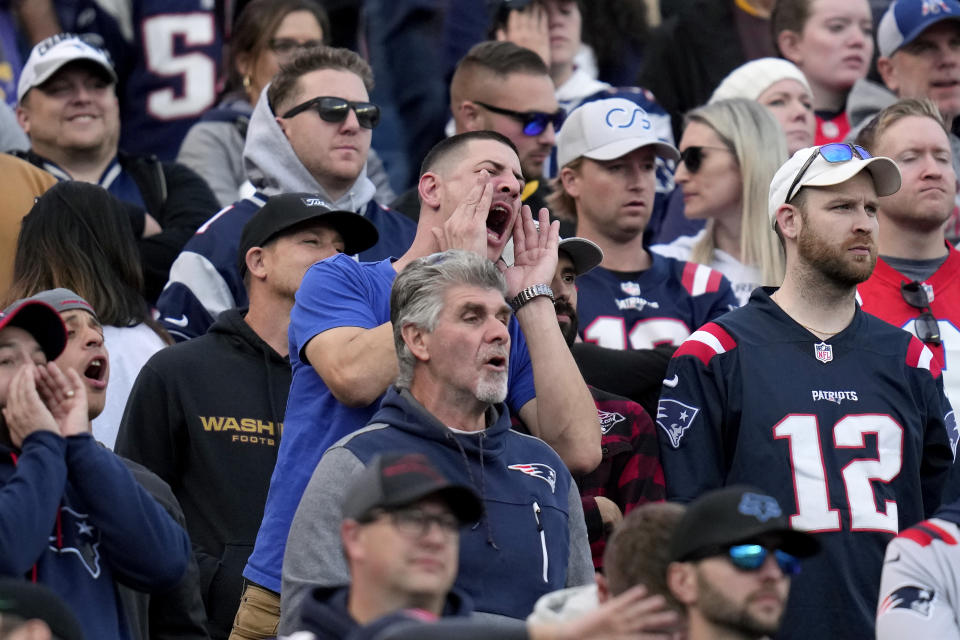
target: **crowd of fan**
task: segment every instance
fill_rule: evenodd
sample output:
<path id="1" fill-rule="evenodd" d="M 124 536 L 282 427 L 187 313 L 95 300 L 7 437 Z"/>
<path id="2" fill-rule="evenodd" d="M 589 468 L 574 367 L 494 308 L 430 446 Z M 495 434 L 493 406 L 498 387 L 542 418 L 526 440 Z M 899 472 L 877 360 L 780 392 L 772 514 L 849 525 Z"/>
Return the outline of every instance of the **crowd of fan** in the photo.
<path id="1" fill-rule="evenodd" d="M 960 479 L 953 463 L 960 434 L 950 403 L 960 392 L 960 279 L 960 2 L 954 0 L 498 0 L 440 3 L 277 0 L 100 3 L 41 0 L 0 10 L 0 309 L 0 638 L 253 639 L 280 638 L 853 638 L 960 637 Z"/>

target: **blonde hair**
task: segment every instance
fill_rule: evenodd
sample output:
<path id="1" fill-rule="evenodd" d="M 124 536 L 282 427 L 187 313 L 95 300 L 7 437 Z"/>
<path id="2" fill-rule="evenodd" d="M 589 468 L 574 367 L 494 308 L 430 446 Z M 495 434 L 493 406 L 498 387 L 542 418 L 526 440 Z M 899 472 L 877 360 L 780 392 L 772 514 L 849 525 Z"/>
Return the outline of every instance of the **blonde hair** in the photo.
<path id="1" fill-rule="evenodd" d="M 778 122 L 768 109 L 753 100 L 737 98 L 716 102 L 699 108 L 686 115 L 686 123 L 697 122 L 710 127 L 737 159 L 742 180 L 740 245 L 742 263 L 759 268 L 763 285 L 778 286 L 782 282 L 785 271 L 785 258 L 779 240 L 769 224 L 768 211 L 768 194 L 771 181 L 777 170 L 788 158 L 785 136 Z M 709 219 L 706 226 L 706 233 L 692 248 L 690 261 L 705 264 L 714 261 L 716 220 Z"/>

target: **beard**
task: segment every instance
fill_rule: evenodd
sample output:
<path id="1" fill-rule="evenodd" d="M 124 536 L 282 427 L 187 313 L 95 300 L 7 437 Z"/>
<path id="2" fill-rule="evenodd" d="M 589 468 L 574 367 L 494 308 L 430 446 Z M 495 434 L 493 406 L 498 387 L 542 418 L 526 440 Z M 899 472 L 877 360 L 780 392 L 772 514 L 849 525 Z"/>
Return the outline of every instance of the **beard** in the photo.
<path id="1" fill-rule="evenodd" d="M 775 587 L 761 588 L 746 598 L 742 605 L 737 605 L 726 596 L 722 588 L 715 587 L 698 572 L 697 576 L 698 590 L 698 599 L 697 604 L 703 617 L 716 626 L 735 631 L 747 638 L 758 638 L 775 635 L 779 627 L 785 603 L 781 604 L 780 612 L 774 617 L 759 617 L 750 612 L 749 606 L 755 595 L 771 593 Z"/>
<path id="2" fill-rule="evenodd" d="M 497 347 L 484 352 L 478 360 L 482 363 L 487 362 L 493 357 L 500 357 L 504 359 L 504 371 L 493 371 L 481 369 L 474 388 L 474 395 L 481 403 L 496 404 L 502 403 L 506 399 L 508 388 L 509 358 L 509 350 Z"/>
<path id="3" fill-rule="evenodd" d="M 576 311 L 573 306 L 563 300 L 558 300 L 554 303 L 556 315 L 565 315 L 569 318 L 569 322 L 559 322 L 561 333 L 568 347 L 572 347 L 576 339 L 578 331 L 578 317 Z"/>
<path id="4" fill-rule="evenodd" d="M 804 261 L 828 280 L 841 288 L 851 288 L 869 279 L 874 269 L 877 258 L 877 248 L 875 240 L 871 236 L 863 235 L 844 242 L 838 246 L 832 243 L 829 239 L 822 236 L 808 224 L 803 224 L 798 239 L 798 254 Z M 869 256 L 853 256 L 847 251 L 851 246 L 865 244 L 869 246 Z M 808 218 L 804 217 L 804 223 Z"/>

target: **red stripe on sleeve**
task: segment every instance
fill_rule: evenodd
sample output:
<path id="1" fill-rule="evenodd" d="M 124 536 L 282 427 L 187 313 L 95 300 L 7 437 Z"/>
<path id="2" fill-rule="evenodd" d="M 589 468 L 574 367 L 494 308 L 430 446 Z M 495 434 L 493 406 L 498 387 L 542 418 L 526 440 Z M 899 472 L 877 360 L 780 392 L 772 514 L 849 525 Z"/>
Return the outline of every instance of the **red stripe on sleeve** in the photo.
<path id="1" fill-rule="evenodd" d="M 693 295 L 693 287 L 698 264 L 691 262 L 687 262 L 684 267 L 682 275 L 682 284 L 689 294 Z"/>
<path id="2" fill-rule="evenodd" d="M 723 275 L 718 271 L 712 270 L 706 286 L 706 292 L 715 292 L 719 290 L 720 285 Z"/>

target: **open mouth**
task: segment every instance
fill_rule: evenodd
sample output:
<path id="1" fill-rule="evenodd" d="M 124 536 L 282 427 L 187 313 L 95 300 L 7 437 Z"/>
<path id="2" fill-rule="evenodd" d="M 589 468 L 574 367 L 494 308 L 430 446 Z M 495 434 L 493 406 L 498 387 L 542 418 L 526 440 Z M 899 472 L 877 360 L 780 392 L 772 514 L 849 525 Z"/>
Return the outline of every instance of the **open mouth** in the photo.
<path id="1" fill-rule="evenodd" d="M 507 360 L 504 356 L 494 356 L 486 360 L 485 364 L 501 370 L 506 367 Z"/>
<path id="2" fill-rule="evenodd" d="M 101 358 L 95 358 L 84 371 L 83 374 L 86 379 L 95 381 L 96 382 L 102 382 L 106 373 L 105 361 Z"/>
<path id="3" fill-rule="evenodd" d="M 952 89 L 960 86 L 960 80 L 950 79 L 946 80 L 934 81 L 930 84 L 935 88 L 940 89 Z"/>
<path id="4" fill-rule="evenodd" d="M 499 238 L 503 236 L 506 231 L 512 215 L 512 210 L 507 204 L 500 202 L 493 204 L 490 209 L 486 221 L 486 225 L 487 229 L 495 234 Z"/>

